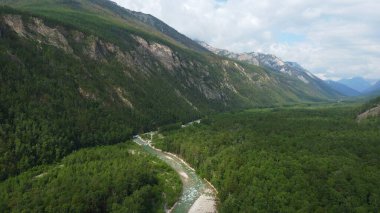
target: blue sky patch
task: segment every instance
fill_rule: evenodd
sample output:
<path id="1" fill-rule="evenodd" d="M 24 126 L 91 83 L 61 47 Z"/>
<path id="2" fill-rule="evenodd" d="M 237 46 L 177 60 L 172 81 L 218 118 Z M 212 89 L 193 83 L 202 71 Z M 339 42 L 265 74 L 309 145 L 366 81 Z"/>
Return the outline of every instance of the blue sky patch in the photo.
<path id="1" fill-rule="evenodd" d="M 223 3 L 227 2 L 227 0 L 214 0 L 218 3 Z"/>
<path id="2" fill-rule="evenodd" d="M 304 35 L 291 33 L 286 32 L 282 32 L 277 34 L 277 40 L 282 43 L 293 43 L 302 42 L 306 40 L 306 37 Z"/>

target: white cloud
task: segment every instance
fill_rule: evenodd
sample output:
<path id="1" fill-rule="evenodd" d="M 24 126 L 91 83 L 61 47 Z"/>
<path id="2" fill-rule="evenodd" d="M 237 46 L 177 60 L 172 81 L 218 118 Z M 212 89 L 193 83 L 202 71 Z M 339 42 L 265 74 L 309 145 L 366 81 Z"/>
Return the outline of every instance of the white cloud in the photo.
<path id="1" fill-rule="evenodd" d="M 213 0 L 115 0 L 119 4 L 129 9 L 151 14 L 159 18 L 179 31 L 194 39 L 204 40 L 214 46 L 240 52 L 260 51 L 277 55 L 285 60 L 296 61 L 317 75 L 332 79 L 360 76 L 380 79 L 380 12 L 380 0 L 323 0 L 319 1 L 307 0 L 268 0 L 264 1 L 256 0 L 229 0 L 225 1 Z"/>

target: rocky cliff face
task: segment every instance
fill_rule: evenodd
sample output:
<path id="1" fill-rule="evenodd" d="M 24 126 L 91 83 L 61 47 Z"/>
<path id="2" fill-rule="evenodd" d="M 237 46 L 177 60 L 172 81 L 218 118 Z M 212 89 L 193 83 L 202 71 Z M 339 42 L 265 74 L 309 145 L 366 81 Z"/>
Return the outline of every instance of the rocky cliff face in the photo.
<path id="1" fill-rule="evenodd" d="M 84 33 L 74 29 L 69 29 L 59 26 L 50 26 L 45 24 L 43 20 L 35 17 L 22 17 L 21 15 L 9 14 L 0 16 L 2 27 L 17 34 L 20 38 L 35 42 L 42 44 L 53 46 L 80 60 L 93 60 L 105 64 L 110 64 L 116 61 L 123 67 L 125 75 L 132 78 L 137 75 L 142 76 L 147 81 L 160 75 L 168 75 L 167 77 L 174 79 L 177 78 L 179 84 L 175 85 L 171 82 L 164 82 L 174 87 L 180 86 L 173 95 L 177 96 L 181 99 L 186 99 L 185 103 L 189 105 L 192 109 L 197 108 L 196 104 L 192 102 L 193 97 L 185 97 L 183 94 L 189 93 L 198 94 L 206 100 L 215 100 L 227 105 L 228 101 L 234 99 L 227 95 L 229 87 L 225 87 L 225 81 L 215 81 L 207 80 L 207 78 L 211 78 L 210 67 L 199 61 L 195 60 L 181 59 L 182 55 L 166 45 L 155 42 L 151 42 L 137 35 L 130 35 L 128 42 L 132 42 L 135 47 L 134 51 L 126 51 L 121 47 L 110 42 L 104 40 L 94 35 Z M 120 87 L 113 85 L 112 90 L 120 100 L 128 107 L 132 108 L 133 104 L 126 95 L 129 94 Z M 97 99 L 95 94 L 80 87 L 79 91 L 84 97 L 92 99 Z M 223 69 L 231 69 L 227 65 L 223 65 Z M 192 73 L 187 70 L 197 70 Z M 226 81 L 230 77 L 226 76 Z M 143 81 L 141 86 L 144 87 Z"/>
<path id="2" fill-rule="evenodd" d="M 357 116 L 357 121 L 360 122 L 366 119 L 373 117 L 380 117 L 380 105 L 377 106 L 372 108 L 364 112 Z"/>
<path id="3" fill-rule="evenodd" d="M 9 27 L 21 37 L 25 37 L 29 39 L 35 40 L 39 42 L 43 42 L 52 45 L 65 51 L 71 53 L 73 52 L 72 48 L 69 46 L 68 42 L 63 34 L 57 29 L 46 26 L 41 19 L 36 18 L 32 18 L 25 24 L 20 15 L 5 15 L 1 18 L 3 18 L 4 23 Z"/>
<path id="4" fill-rule="evenodd" d="M 68 28 L 57 25 L 46 24 L 41 18 L 31 17 L 25 17 L 15 14 L 3 14 L 1 18 L 3 27 L 7 27 L 21 38 L 47 45 L 53 46 L 80 60 L 93 60 L 98 63 L 109 64 L 117 62 L 120 66 L 126 78 L 137 79 L 143 79 L 148 82 L 153 78 L 165 78 L 164 84 L 173 89 L 173 96 L 178 98 L 191 110 L 199 111 L 202 107 L 212 109 L 211 105 L 218 103 L 217 109 L 236 107 L 251 106 L 293 100 L 302 99 L 302 95 L 283 94 L 281 99 L 277 94 L 282 94 L 281 87 L 290 87 L 282 83 L 280 76 L 273 76 L 263 70 L 256 71 L 232 61 L 218 59 L 217 57 L 209 56 L 206 60 L 189 57 L 167 45 L 154 41 L 150 41 L 138 35 L 129 34 L 124 42 L 128 42 L 133 48 L 128 50 L 118 45 L 103 39 L 95 35 L 82 32 L 76 29 Z M 255 54 L 238 55 L 231 53 L 230 58 L 246 61 L 253 61 L 252 63 L 266 66 L 297 77 L 306 84 L 315 77 L 295 64 L 281 61 L 277 57 Z M 127 107 L 135 109 L 139 98 L 132 96 L 134 92 L 120 85 L 111 84 L 108 90 L 113 96 L 113 101 L 117 100 Z M 82 96 L 96 101 L 96 92 L 77 88 Z M 259 94 L 265 91 L 270 91 L 265 94 Z M 144 90 L 143 84 L 140 89 Z M 256 93 L 256 97 L 251 96 Z"/>

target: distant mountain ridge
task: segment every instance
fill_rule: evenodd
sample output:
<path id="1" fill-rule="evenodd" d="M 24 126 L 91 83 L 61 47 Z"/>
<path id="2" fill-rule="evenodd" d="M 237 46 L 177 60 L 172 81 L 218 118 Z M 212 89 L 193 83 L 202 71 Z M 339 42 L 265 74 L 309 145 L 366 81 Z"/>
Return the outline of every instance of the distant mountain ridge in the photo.
<path id="1" fill-rule="evenodd" d="M 367 80 L 361 77 L 353 77 L 355 78 L 347 79 L 342 79 L 338 81 L 338 82 L 347 86 L 355 90 L 360 92 L 364 92 L 369 88 L 371 87 L 371 83 Z"/>
<path id="2" fill-rule="evenodd" d="M 325 80 L 325 81 L 329 86 L 342 94 L 346 96 L 353 97 L 362 95 L 363 94 L 343 84 L 336 81 L 330 80 Z"/>
<path id="3" fill-rule="evenodd" d="M 372 87 L 367 88 L 364 92 L 368 94 L 373 94 L 371 93 L 380 94 L 380 81 L 379 81 L 377 82 L 373 85 L 370 86 Z"/>
<path id="4" fill-rule="evenodd" d="M 315 90 L 325 94 L 346 95 L 339 91 L 332 88 L 322 80 L 317 77 L 307 70 L 295 62 L 290 62 L 284 61 L 275 55 L 255 52 L 245 53 L 236 53 L 226 50 L 213 47 L 205 42 L 201 41 L 197 42 L 212 52 L 218 55 L 230 58 L 235 60 L 240 61 L 254 65 L 264 67 L 278 73 L 283 73 L 315 89 Z"/>

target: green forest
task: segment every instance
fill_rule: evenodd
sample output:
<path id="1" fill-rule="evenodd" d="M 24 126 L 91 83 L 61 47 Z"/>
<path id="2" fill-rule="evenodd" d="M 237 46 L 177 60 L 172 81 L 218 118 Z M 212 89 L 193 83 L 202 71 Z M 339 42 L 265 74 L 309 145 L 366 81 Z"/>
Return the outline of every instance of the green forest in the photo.
<path id="1" fill-rule="evenodd" d="M 212 116 L 202 120 L 201 124 L 179 130 L 163 131 L 154 140 L 156 146 L 170 152 L 177 153 L 197 169 L 200 175 L 208 179 L 219 190 L 220 212 L 373 212 L 379 212 L 380 205 L 380 119 L 372 119 L 366 122 L 358 124 L 355 120 L 357 113 L 364 108 L 345 104 L 339 104 L 332 106 L 297 107 L 266 109 L 254 109 L 240 112 L 228 113 Z"/>
<path id="2" fill-rule="evenodd" d="M 168 86 L 162 85 L 162 80 L 158 77 L 140 87 L 140 82 L 145 82 L 140 73 L 132 78 L 125 75 L 123 65 L 109 58 L 109 63 L 97 62 L 86 57 L 78 58 L 52 46 L 21 38 L 13 32 L 2 25 L 0 20 L 0 145 L 0 181 L 20 173 L 34 166 L 55 162 L 75 150 L 86 147 L 119 143 L 128 139 L 134 134 L 148 130 L 159 125 L 175 122 L 179 120 L 191 120 L 200 115 L 184 107 L 185 103 L 178 101 L 176 96 L 167 95 L 174 90 Z M 134 101 L 135 106 L 133 110 L 125 106 L 115 91 L 114 87 L 127 88 L 139 99 Z M 0 8 L 0 15 L 15 11 L 8 8 Z M 83 97 L 81 90 L 86 91 L 91 97 Z M 77 49 L 82 48 L 80 44 L 72 48 Z M 182 106 L 174 110 L 178 106 Z"/>
<path id="3" fill-rule="evenodd" d="M 362 113 L 368 110 L 370 110 L 370 109 L 380 105 L 380 96 L 376 98 L 374 98 L 370 100 L 364 104 L 359 108 L 359 112 Z"/>
<path id="4" fill-rule="evenodd" d="M 0 184 L 0 212 L 164 212 L 164 207 L 170 207 L 175 203 L 181 192 L 182 187 L 179 177 L 168 165 L 144 152 L 141 148 L 128 142 L 116 145 L 82 149 L 69 155 L 59 162 L 53 165 L 36 167 L 25 172 L 18 176 L 10 178 Z"/>
<path id="5" fill-rule="evenodd" d="M 179 175 L 165 163 L 152 156 L 130 140 L 135 135 L 157 130 L 153 141 L 156 147 L 179 155 L 196 169 L 198 174 L 212 183 L 218 191 L 218 211 L 224 212 L 380 212 L 380 119 L 375 115 L 358 122 L 357 115 L 380 104 L 380 97 L 363 104 L 358 102 L 370 97 L 346 98 L 314 76 L 314 83 L 289 74 L 219 56 L 205 50 L 193 41 L 162 22 L 148 23 L 153 16 L 133 13 L 107 0 L 0 0 L 0 213 L 9 212 L 163 212 L 175 203 L 183 190 Z M 201 124 L 195 123 L 184 128 L 183 124 L 201 118 Z"/>
<path id="6" fill-rule="evenodd" d="M 56 162 L 74 151 L 82 148 L 120 143 L 131 138 L 133 134 L 142 133 L 170 123 L 191 121 L 207 114 L 258 106 L 269 106 L 293 103 L 302 100 L 314 101 L 328 98 L 321 94 L 313 96 L 315 91 L 302 84 L 295 88 L 296 81 L 285 75 L 272 72 L 260 67 L 230 61 L 228 66 L 218 57 L 186 48 L 153 29 L 113 16 L 115 8 L 99 12 L 97 1 L 58 1 L 54 0 L 34 1 L 20 0 L 16 1 L 0 0 L 9 6 L 0 6 L 0 181 L 19 174 L 33 167 Z M 147 50 L 142 50 L 141 45 L 136 41 L 135 36 L 140 36 L 150 43 L 159 42 L 169 48 L 177 56 L 181 66 L 174 71 L 169 69 L 156 57 Z M 18 20 L 25 30 L 24 35 L 20 35 L 4 21 L 8 15 Z M 56 33 L 67 42 L 65 47 L 73 51 L 67 52 L 51 43 Z M 54 31 L 50 37 L 39 33 L 34 27 L 36 18 L 41 20 L 39 28 L 49 29 Z M 107 51 L 105 43 L 125 53 L 127 59 L 118 60 L 118 53 Z M 237 70 L 240 65 L 252 76 L 247 78 Z M 234 84 L 240 95 L 233 92 L 224 85 Z M 94 44 L 94 58 L 89 57 L 90 45 Z M 226 74 L 230 83 L 225 84 Z M 270 81 L 262 80 L 270 77 Z"/>

